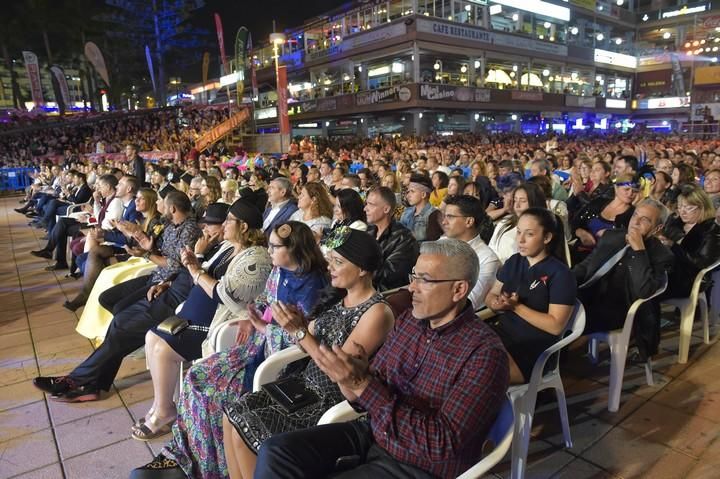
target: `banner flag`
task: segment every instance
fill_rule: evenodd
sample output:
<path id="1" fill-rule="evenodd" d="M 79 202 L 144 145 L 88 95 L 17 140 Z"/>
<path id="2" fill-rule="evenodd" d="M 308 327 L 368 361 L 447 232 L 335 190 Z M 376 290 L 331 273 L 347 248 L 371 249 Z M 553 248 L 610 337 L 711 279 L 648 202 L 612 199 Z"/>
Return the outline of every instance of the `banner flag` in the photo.
<path id="1" fill-rule="evenodd" d="M 240 27 L 236 35 L 235 50 L 235 57 L 236 71 L 241 72 L 236 83 L 237 98 L 238 104 L 242 103 L 244 88 L 244 74 L 247 46 L 247 41 L 249 36 L 249 32 L 247 28 L 243 26 L 244 27 Z"/>
<path id="2" fill-rule="evenodd" d="M 203 56 L 202 65 L 202 78 L 203 86 L 207 85 L 208 78 L 209 64 L 210 60 L 210 56 L 209 52 L 205 52 Z"/>
<path id="3" fill-rule="evenodd" d="M 94 67 L 107 86 L 110 87 L 110 85 L 108 73 L 103 56 L 100 50 L 95 43 L 91 42 L 87 42 L 85 46 L 85 55 Z"/>
<path id="4" fill-rule="evenodd" d="M 224 45 L 224 40 L 222 23 L 220 15 L 216 12 L 214 15 L 216 30 L 219 46 L 221 58 L 224 70 L 224 75 L 227 75 L 231 73 L 228 68 Z"/>
<path id="5" fill-rule="evenodd" d="M 281 135 L 290 135 L 290 126 L 288 114 L 288 105 L 287 100 L 288 100 L 287 77 L 287 66 L 282 65 L 278 67 L 277 74 L 277 86 L 278 108 L 279 126 Z"/>
<path id="6" fill-rule="evenodd" d="M 53 65 L 50 69 L 57 82 L 60 92 L 60 96 L 58 99 L 58 103 L 62 102 L 64 103 L 64 107 L 60 109 L 64 110 L 71 106 L 71 100 L 69 90 L 64 71 L 61 67 L 57 65 Z"/>
<path id="7" fill-rule="evenodd" d="M 30 51 L 22 51 L 23 57 L 30 84 L 32 100 L 36 107 L 44 103 L 37 55 Z"/>

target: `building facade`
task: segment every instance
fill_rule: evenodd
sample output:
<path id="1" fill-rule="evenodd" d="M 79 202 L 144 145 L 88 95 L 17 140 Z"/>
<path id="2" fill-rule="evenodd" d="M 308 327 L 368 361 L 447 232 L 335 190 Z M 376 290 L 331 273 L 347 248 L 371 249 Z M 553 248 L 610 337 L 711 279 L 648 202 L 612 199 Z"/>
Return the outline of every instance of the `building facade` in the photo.
<path id="1" fill-rule="evenodd" d="M 565 132 L 582 129 L 623 130 L 636 124 L 658 129 L 681 128 L 700 112 L 715 111 L 720 74 L 716 66 L 720 38 L 720 10 L 712 2 L 684 3 L 674 1 L 640 0 L 389 0 L 359 2 L 306 21 L 302 26 L 285 31 L 286 41 L 280 46 L 278 61 L 288 69 L 289 114 L 294 135 L 447 134 L 484 131 Z M 278 128 L 273 45 L 266 44 L 252 51 L 244 72 L 246 96 L 252 94 L 251 72 L 254 68 L 258 93 L 255 103 L 256 130 L 264 133 Z"/>

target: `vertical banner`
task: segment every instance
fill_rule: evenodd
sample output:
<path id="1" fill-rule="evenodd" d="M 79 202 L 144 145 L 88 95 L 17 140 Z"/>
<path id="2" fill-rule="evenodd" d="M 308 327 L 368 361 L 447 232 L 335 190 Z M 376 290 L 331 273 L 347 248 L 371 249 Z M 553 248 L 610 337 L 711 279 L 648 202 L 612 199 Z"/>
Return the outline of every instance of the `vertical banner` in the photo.
<path id="1" fill-rule="evenodd" d="M 219 46 L 221 58 L 224 70 L 223 74 L 227 76 L 230 72 L 228 68 L 224 45 L 224 37 L 222 24 L 220 15 L 216 12 L 214 15 L 216 30 Z"/>
<path id="2" fill-rule="evenodd" d="M 203 86 L 207 85 L 208 78 L 209 66 L 210 56 L 209 52 L 205 52 L 203 56 L 202 63 L 202 78 Z"/>
<path id="3" fill-rule="evenodd" d="M 145 48 L 146 59 L 148 64 L 148 67 L 152 84 L 153 86 L 153 91 L 156 95 L 157 93 L 157 89 L 154 71 L 152 60 L 152 56 L 148 45 L 146 45 Z"/>
<path id="4" fill-rule="evenodd" d="M 236 71 L 241 73 L 238 77 L 236 84 L 237 100 L 238 104 L 241 104 L 243 99 L 244 85 L 244 74 L 247 46 L 247 42 L 249 35 L 249 31 L 245 26 L 239 28 L 236 35 L 235 48 L 235 57 Z"/>
<path id="5" fill-rule="evenodd" d="M 60 93 L 60 95 L 58 99 L 58 103 L 62 102 L 64 104 L 62 110 L 64 110 L 71 106 L 71 100 L 69 90 L 64 71 L 61 67 L 57 65 L 53 65 L 50 69 L 57 82 Z"/>
<path id="6" fill-rule="evenodd" d="M 206 89 L 207 87 L 209 66 L 210 56 L 209 52 L 205 52 L 203 55 L 202 66 L 202 73 L 203 91 L 205 98 L 206 103 L 209 103 L 209 95 Z"/>
<path id="7" fill-rule="evenodd" d="M 287 99 L 288 101 L 287 78 L 287 66 L 283 65 L 278 67 L 277 74 L 277 85 L 278 107 L 278 112 L 280 132 L 281 135 L 290 135 L 290 126 L 288 114 L 288 106 Z"/>
<path id="8" fill-rule="evenodd" d="M 22 51 L 23 57 L 30 84 L 32 100 L 36 107 L 44 103 L 38 61 L 37 57 L 32 51 Z"/>
<path id="9" fill-rule="evenodd" d="M 107 86 L 109 87 L 110 85 L 108 73 L 103 56 L 100 50 L 97 45 L 92 42 L 87 42 L 85 46 L 85 55 L 94 67 Z"/>

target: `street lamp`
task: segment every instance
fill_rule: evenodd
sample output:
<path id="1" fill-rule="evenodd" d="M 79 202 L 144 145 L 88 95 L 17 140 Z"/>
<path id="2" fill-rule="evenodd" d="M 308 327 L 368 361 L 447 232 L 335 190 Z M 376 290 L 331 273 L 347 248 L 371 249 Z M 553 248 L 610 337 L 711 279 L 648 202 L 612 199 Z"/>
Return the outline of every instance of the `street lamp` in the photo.
<path id="1" fill-rule="evenodd" d="M 181 83 L 181 78 L 179 77 L 173 77 L 169 80 L 171 85 L 175 85 L 176 89 L 176 104 L 179 104 L 179 86 Z"/>
<path id="2" fill-rule="evenodd" d="M 278 116 L 280 131 L 280 151 L 282 154 L 283 148 L 283 141 L 282 124 L 283 120 L 280 115 L 280 107 L 279 103 L 282 101 L 287 101 L 285 93 L 280 91 L 279 78 L 279 47 L 285 43 L 286 39 L 285 34 L 276 32 L 270 34 L 270 41 L 273 46 L 273 52 L 275 63 L 276 85 L 276 90 L 278 101 Z"/>

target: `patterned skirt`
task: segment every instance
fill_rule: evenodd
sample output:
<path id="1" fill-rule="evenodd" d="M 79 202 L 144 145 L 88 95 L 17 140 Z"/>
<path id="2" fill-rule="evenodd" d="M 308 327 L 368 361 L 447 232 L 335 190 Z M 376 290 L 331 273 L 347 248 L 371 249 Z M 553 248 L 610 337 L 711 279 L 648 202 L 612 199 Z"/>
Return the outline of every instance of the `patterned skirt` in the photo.
<path id="1" fill-rule="evenodd" d="M 271 343 L 271 350 L 280 349 L 285 345 L 281 335 L 279 328 L 268 328 L 268 336 L 256 333 L 244 344 L 213 355 L 190 368 L 184 379 L 183 391 L 177 406 L 177 420 L 173 428 L 173 438 L 162 451 L 163 455 L 176 461 L 188 477 L 208 479 L 228 478 L 227 464 L 224 454 L 222 421 L 224 409 L 228 401 L 233 401 L 252 389 L 252 378 L 257 367 L 264 358 L 264 350 L 267 342 Z"/>

